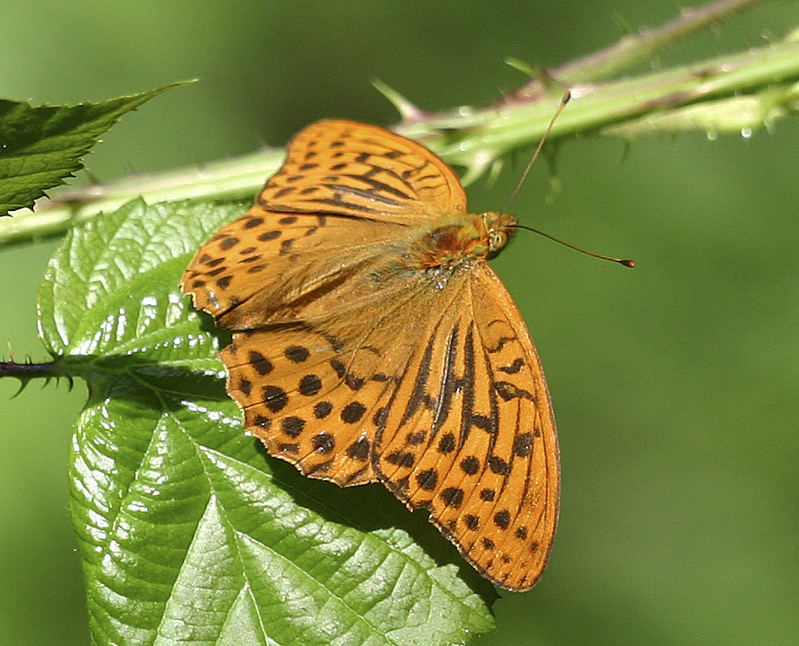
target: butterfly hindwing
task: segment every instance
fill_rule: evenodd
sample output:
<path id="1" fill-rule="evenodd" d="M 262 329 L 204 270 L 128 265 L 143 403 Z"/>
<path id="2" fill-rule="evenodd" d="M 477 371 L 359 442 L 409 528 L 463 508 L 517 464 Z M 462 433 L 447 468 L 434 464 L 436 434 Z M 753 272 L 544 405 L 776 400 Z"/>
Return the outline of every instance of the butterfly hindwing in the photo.
<path id="1" fill-rule="evenodd" d="M 293 463 L 306 475 L 335 482 L 343 487 L 376 480 L 371 464 L 376 429 L 382 424 L 387 406 L 419 342 L 414 328 L 418 324 L 416 306 L 435 307 L 437 294 L 424 289 L 425 282 L 417 278 L 395 283 L 380 290 L 376 297 L 360 298 L 353 296 L 344 316 L 323 317 L 315 325 L 304 322 L 275 325 L 234 333 L 232 342 L 219 355 L 228 370 L 227 390 L 243 409 L 246 428 L 264 442 L 271 454 Z"/>
<path id="2" fill-rule="evenodd" d="M 375 410 L 387 391 L 389 377 L 377 376 L 372 362 L 353 351 L 338 349 L 336 341 L 303 326 L 276 331 L 267 329 L 236 333 L 232 343 L 219 354 L 228 369 L 228 391 L 244 410 L 245 427 L 263 441 L 271 454 L 294 464 L 307 476 L 332 481 L 343 487 L 376 481 L 371 465 Z"/>
<path id="3" fill-rule="evenodd" d="M 320 228 L 328 224 L 324 218 L 309 214 L 299 216 L 264 212 L 258 208 L 253 208 L 244 216 L 224 226 L 198 250 L 184 274 L 181 284 L 183 291 L 192 294 L 195 306 L 216 317 L 221 317 L 260 291 L 269 291 L 276 275 L 288 265 L 288 252 L 294 247 L 314 242 Z"/>

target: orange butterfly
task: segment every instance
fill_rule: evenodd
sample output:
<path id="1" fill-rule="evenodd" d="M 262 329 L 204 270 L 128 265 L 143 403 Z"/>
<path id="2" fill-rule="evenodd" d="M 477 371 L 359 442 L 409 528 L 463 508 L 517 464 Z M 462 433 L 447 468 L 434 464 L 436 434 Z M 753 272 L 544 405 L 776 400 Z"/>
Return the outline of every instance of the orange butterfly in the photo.
<path id="1" fill-rule="evenodd" d="M 533 342 L 512 299 L 486 260 L 503 250 L 518 221 L 505 213 L 468 214 L 464 190 L 452 169 L 425 147 L 376 126 L 328 119 L 307 127 L 290 142 L 286 161 L 244 216 L 223 228 L 199 250 L 182 278 L 182 291 L 192 294 L 195 306 L 214 316 L 218 327 L 235 331 L 232 343 L 219 354 L 228 369 L 227 391 L 243 408 L 246 428 L 262 440 L 272 455 L 293 463 L 303 474 L 348 486 L 380 481 L 409 507 L 429 509 L 430 519 L 480 573 L 502 587 L 518 591 L 530 589 L 544 570 L 556 527 L 559 497 L 559 467 L 556 431 L 546 383 Z"/>

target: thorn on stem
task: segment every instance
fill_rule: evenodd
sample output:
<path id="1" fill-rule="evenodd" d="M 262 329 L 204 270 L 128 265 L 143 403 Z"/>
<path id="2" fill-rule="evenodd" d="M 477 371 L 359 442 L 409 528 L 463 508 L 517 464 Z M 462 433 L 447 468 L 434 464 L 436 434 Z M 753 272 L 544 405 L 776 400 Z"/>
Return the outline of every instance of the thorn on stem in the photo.
<path id="1" fill-rule="evenodd" d="M 32 379 L 37 378 L 44 378 L 46 386 L 53 376 L 54 362 L 44 363 L 34 363 L 29 359 L 23 363 L 19 363 L 13 360 L 13 357 L 9 351 L 10 361 L 0 361 L 0 378 L 5 377 L 14 377 L 20 380 L 20 387 L 12 397 L 13 398 L 17 397 L 25 388 Z M 71 377 L 68 378 L 72 381 Z"/>

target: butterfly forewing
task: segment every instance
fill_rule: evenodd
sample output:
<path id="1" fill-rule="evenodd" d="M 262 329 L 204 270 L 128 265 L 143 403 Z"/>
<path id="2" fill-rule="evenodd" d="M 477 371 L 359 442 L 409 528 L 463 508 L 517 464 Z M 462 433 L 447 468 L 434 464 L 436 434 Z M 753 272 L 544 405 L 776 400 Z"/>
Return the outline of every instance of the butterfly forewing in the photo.
<path id="1" fill-rule="evenodd" d="M 458 179 L 440 159 L 418 144 L 374 126 L 338 120 L 325 120 L 307 127 L 293 139 L 288 148 L 287 159 L 278 173 L 269 180 L 258 198 L 258 203 L 266 209 L 274 211 L 335 214 L 379 220 L 428 216 L 436 217 L 444 213 L 466 213 L 466 196 Z"/>
<path id="2" fill-rule="evenodd" d="M 547 386 L 537 353 L 521 316 L 505 288 L 491 269 L 483 264 L 472 273 L 470 283 L 475 324 L 480 333 L 482 351 L 498 406 L 497 434 L 492 453 L 497 459 L 489 457 L 488 470 L 504 477 L 488 522 L 494 543 L 493 562 L 484 560 L 493 554 L 490 549 L 476 559 L 472 553 L 467 556 L 487 566 L 498 583 L 512 589 L 528 589 L 536 582 L 546 565 L 555 531 L 558 517 L 560 475 L 557 435 Z M 490 497 L 480 488 L 479 498 Z"/>
<path id="3" fill-rule="evenodd" d="M 303 313 L 293 306 L 311 290 L 325 291 L 323 283 L 339 281 L 368 258 L 376 258 L 387 244 L 407 236 L 406 227 L 447 214 L 465 213 L 466 197 L 458 180 L 444 162 L 418 144 L 376 127 L 347 121 L 327 120 L 311 125 L 296 136 L 289 145 L 286 163 L 267 183 L 253 206 L 244 217 L 222 228 L 197 252 L 181 282 L 184 291 L 192 293 L 196 306 L 217 317 L 217 325 L 231 329 L 247 329 L 273 322 L 302 320 Z"/>
<path id="4" fill-rule="evenodd" d="M 398 236 L 399 225 L 329 216 L 269 212 L 256 205 L 243 217 L 225 226 L 197 252 L 182 280 L 182 289 L 193 294 L 195 306 L 217 317 L 217 325 L 230 329 L 252 329 L 272 323 L 297 322 L 308 318 L 302 308 L 319 298 L 308 298 L 308 294 L 327 295 L 365 267 L 381 262 L 380 254 L 374 252 Z M 351 290 L 351 286 L 344 285 L 344 291 Z"/>
<path id="5" fill-rule="evenodd" d="M 309 126 L 292 140 L 283 168 L 268 181 L 250 212 L 223 228 L 197 252 L 180 283 L 199 308 L 215 316 L 218 326 L 234 330 L 233 342 L 219 354 L 229 370 L 228 391 L 243 409 L 246 428 L 263 441 L 271 454 L 295 464 L 304 474 L 346 486 L 380 480 L 409 507 L 429 509 L 431 520 L 477 570 L 499 585 L 519 591 L 531 587 L 545 566 L 557 520 L 559 469 L 555 428 L 543 374 L 527 329 L 504 287 L 485 263 L 488 246 L 475 217 L 466 213 L 466 196 L 455 174 L 436 156 L 421 145 L 374 126 L 330 119 Z"/>
<path id="6" fill-rule="evenodd" d="M 410 507 L 429 509 L 436 525 L 485 576 L 506 587 L 525 590 L 533 585 L 545 565 L 557 516 L 558 489 L 557 446 L 549 400 L 538 361 L 524 327 L 515 324 L 518 313 L 501 284 L 485 265 L 464 280 L 449 284 L 455 296 L 436 311 L 444 312 L 434 325 L 424 348 L 419 348 L 393 397 L 383 428 L 378 430 L 374 465 L 380 478 Z"/>

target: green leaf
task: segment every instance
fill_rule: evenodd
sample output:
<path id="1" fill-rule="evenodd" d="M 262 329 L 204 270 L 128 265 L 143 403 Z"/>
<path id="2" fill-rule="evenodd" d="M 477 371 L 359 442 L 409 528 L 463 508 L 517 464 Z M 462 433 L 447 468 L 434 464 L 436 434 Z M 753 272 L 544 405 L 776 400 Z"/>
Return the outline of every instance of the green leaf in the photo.
<path id="1" fill-rule="evenodd" d="M 244 205 L 183 203 L 148 206 L 139 200 L 72 231 L 50 263 L 38 300 L 42 341 L 57 358 L 57 371 L 86 377 L 91 396 L 75 428 L 71 464 L 72 512 L 83 558 L 92 634 L 98 643 L 457 644 L 494 628 L 489 606 L 496 593 L 418 513 L 410 514 L 385 489 L 377 485 L 345 489 L 304 478 L 291 466 L 266 455 L 260 443 L 243 431 L 240 410 L 224 393 L 223 368 L 214 355 L 224 343 L 208 318 L 195 312 L 176 284 L 195 249 L 222 223 L 240 215 Z"/>
<path id="2" fill-rule="evenodd" d="M 183 83 L 177 83 L 137 94 L 96 103 L 83 103 L 72 106 L 47 106 L 33 107 L 27 103 L 0 99 L 0 217 L 17 208 L 32 207 L 34 200 L 43 196 L 45 190 L 63 184 L 63 180 L 82 168 L 81 159 L 107 130 L 123 115 L 164 91 Z"/>

